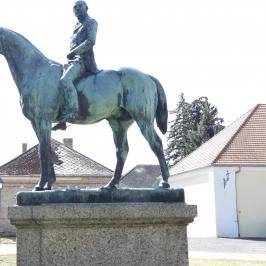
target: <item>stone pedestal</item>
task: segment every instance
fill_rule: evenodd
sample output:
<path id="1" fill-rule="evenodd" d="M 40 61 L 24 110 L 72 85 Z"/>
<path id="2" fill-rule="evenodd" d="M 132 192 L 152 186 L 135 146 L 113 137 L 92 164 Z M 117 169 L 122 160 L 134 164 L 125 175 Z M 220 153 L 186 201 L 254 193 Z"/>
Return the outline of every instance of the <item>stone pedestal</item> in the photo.
<path id="1" fill-rule="evenodd" d="M 70 265 L 115 265 L 127 266 L 134 265 L 157 266 L 168 265 L 188 265 L 188 256 L 186 227 L 188 223 L 192 222 L 196 214 L 196 206 L 187 205 L 183 202 L 117 202 L 113 203 L 61 203 L 30 206 L 15 206 L 9 208 L 9 216 L 11 223 L 17 228 L 17 266 Z"/>

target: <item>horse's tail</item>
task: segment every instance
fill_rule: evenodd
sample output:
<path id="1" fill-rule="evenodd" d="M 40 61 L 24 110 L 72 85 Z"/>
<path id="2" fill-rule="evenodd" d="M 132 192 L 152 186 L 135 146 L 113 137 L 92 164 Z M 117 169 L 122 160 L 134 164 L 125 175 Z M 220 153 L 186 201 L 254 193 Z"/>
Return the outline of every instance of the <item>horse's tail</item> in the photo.
<path id="1" fill-rule="evenodd" d="M 158 102 L 157 108 L 156 111 L 156 122 L 158 127 L 163 134 L 165 134 L 167 131 L 168 119 L 168 113 L 166 96 L 163 88 L 161 84 L 155 77 L 151 76 L 150 77 L 155 83 L 157 88 Z"/>

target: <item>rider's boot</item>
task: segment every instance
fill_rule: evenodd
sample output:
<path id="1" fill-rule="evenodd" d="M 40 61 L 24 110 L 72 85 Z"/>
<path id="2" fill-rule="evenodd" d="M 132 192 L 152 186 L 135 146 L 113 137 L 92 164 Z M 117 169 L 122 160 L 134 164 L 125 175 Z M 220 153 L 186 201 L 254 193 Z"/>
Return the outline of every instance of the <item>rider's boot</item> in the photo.
<path id="1" fill-rule="evenodd" d="M 74 110 L 76 109 L 72 110 L 73 111 L 66 113 L 68 114 L 63 114 L 61 119 L 59 120 L 62 120 L 53 127 L 52 126 L 52 130 L 56 131 L 57 130 L 66 130 L 67 127 L 66 124 L 67 121 L 71 122 L 78 118 L 78 110 Z"/>
<path id="2" fill-rule="evenodd" d="M 66 130 L 67 126 L 66 127 L 66 122 L 60 122 L 58 123 L 53 127 L 52 128 L 53 131 L 60 130 Z"/>

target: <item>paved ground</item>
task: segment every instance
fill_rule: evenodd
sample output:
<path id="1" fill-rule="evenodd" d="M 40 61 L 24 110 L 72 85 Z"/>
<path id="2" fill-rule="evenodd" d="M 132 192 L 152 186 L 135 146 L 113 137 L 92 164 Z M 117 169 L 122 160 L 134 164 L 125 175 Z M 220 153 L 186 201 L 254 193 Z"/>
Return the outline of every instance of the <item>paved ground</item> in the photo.
<path id="1" fill-rule="evenodd" d="M 0 244 L 0 255 L 3 255 L 16 254 L 16 245 L 14 244 Z"/>
<path id="2" fill-rule="evenodd" d="M 232 259 L 255 260 L 266 261 L 266 239 L 239 239 L 217 238 L 189 238 L 188 241 L 189 257 L 194 258 Z"/>
<path id="3" fill-rule="evenodd" d="M 265 261 L 266 266 L 266 239 L 252 239 L 247 240 L 243 239 L 212 238 L 189 238 L 188 240 L 189 258 L 216 259 L 225 259 L 252 260 Z M 16 254 L 16 244 L 0 244 L 0 255 L 11 254 Z"/>

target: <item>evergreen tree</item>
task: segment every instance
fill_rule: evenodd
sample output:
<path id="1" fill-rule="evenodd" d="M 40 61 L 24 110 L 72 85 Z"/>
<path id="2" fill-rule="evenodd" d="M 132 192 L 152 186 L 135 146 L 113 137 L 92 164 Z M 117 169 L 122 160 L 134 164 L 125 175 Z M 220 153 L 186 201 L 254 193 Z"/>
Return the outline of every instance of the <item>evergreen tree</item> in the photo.
<path id="1" fill-rule="evenodd" d="M 179 97 L 179 101 L 177 104 L 177 108 L 170 113 L 175 115 L 175 119 L 172 121 L 170 121 L 170 129 L 167 136 L 167 140 L 166 159 L 169 166 L 172 166 L 185 157 L 224 128 L 223 124 L 223 119 L 218 117 L 218 112 L 217 108 L 209 103 L 207 97 L 201 97 L 195 100 L 191 103 L 186 102 L 183 92 Z"/>
<path id="2" fill-rule="evenodd" d="M 187 118 L 189 115 L 189 106 L 187 102 L 185 100 L 183 92 L 179 97 L 179 101 L 177 105 L 177 108 L 173 111 L 169 113 L 174 114 L 175 114 L 175 118 L 174 120 L 170 122 L 170 129 L 167 136 L 167 142 L 166 159 L 169 165 L 173 165 L 177 162 L 182 158 L 186 156 L 186 152 L 188 144 L 189 139 L 187 134 L 190 127 L 192 127 L 188 124 L 190 123 L 188 119 Z"/>

